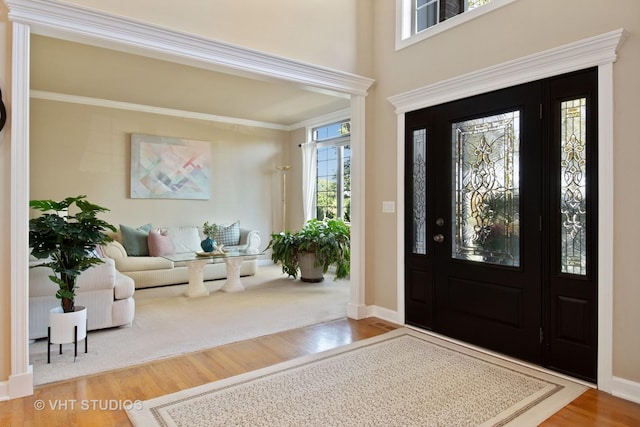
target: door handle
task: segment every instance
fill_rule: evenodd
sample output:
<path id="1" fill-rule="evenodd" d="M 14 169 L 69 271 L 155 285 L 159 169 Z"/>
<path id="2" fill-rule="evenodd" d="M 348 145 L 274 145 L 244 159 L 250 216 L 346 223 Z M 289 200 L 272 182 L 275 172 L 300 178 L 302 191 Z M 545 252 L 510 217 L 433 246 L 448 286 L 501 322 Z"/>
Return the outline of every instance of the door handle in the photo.
<path id="1" fill-rule="evenodd" d="M 444 235 L 442 234 L 437 234 L 433 236 L 433 240 L 438 243 L 440 243 L 444 242 Z"/>

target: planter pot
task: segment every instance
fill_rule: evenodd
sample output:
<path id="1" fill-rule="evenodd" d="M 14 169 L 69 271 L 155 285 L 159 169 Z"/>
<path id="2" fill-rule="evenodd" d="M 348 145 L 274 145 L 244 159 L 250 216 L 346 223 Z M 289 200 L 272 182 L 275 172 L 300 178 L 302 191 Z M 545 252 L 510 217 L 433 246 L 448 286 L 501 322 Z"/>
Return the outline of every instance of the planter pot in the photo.
<path id="1" fill-rule="evenodd" d="M 49 331 L 48 344 L 60 344 L 60 355 L 62 352 L 62 344 L 69 343 L 74 343 L 74 361 L 77 354 L 77 343 L 81 340 L 85 339 L 85 354 L 87 351 L 87 311 L 85 306 L 76 306 L 73 312 L 64 313 L 61 307 L 57 307 L 51 310 L 49 314 Z M 48 363 L 51 361 L 48 353 Z"/>
<path id="2" fill-rule="evenodd" d="M 301 276 L 301 280 L 305 282 L 320 282 L 324 280 L 323 271 L 323 267 L 321 266 L 315 267 L 314 264 L 316 259 L 315 254 L 311 253 L 306 253 L 299 256 L 298 258 Z"/>

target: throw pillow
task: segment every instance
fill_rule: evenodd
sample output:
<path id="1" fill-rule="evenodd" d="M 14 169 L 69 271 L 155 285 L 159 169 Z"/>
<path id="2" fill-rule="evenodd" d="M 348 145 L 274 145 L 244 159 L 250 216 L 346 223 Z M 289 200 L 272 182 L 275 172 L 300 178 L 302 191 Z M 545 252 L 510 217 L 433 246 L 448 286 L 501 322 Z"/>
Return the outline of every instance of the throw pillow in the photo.
<path id="1" fill-rule="evenodd" d="M 218 245 L 222 244 L 226 246 L 235 246 L 239 244 L 240 236 L 240 232 L 239 221 L 237 221 L 231 225 L 225 226 L 218 225 L 218 229 L 214 240 L 215 240 Z"/>
<path id="2" fill-rule="evenodd" d="M 150 255 L 155 257 L 160 256 L 173 255 L 175 252 L 174 246 L 166 230 L 150 230 L 148 237 L 148 246 Z"/>
<path id="3" fill-rule="evenodd" d="M 152 226 L 151 224 L 146 224 L 137 228 L 132 227 L 120 224 L 120 232 L 123 245 L 129 256 L 148 256 L 149 252 L 147 238 Z"/>
<path id="4" fill-rule="evenodd" d="M 196 252 L 202 251 L 200 244 L 201 239 L 200 238 L 198 228 L 194 226 L 188 226 L 184 227 L 179 227 L 166 229 L 174 247 L 175 253 Z"/>

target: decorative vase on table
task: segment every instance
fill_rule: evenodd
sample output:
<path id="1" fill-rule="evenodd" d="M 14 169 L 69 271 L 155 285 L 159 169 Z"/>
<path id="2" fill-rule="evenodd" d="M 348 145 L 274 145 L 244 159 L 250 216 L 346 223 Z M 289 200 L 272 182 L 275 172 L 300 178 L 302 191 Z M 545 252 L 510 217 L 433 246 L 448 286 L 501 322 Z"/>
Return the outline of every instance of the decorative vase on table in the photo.
<path id="1" fill-rule="evenodd" d="M 201 242 L 201 246 L 204 252 L 213 252 L 215 245 L 216 247 L 216 242 L 212 238 L 208 237 Z"/>

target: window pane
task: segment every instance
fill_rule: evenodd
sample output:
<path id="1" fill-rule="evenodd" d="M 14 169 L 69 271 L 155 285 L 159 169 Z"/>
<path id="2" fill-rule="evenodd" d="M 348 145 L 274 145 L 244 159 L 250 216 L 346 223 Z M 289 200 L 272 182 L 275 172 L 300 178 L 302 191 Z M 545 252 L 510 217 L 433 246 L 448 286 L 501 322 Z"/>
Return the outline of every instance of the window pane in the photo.
<path id="1" fill-rule="evenodd" d="M 586 205 L 587 201 L 586 192 L 586 116 L 587 112 L 586 97 L 561 103 L 561 147 L 561 175 L 561 200 L 560 205 L 562 217 L 561 232 L 561 272 L 580 275 L 586 275 L 587 267 Z"/>
<path id="2" fill-rule="evenodd" d="M 317 219 L 337 218 L 337 210 L 336 191 L 337 187 L 336 164 L 336 153 L 337 147 L 331 146 L 318 148 L 317 191 L 316 197 L 317 213 Z"/>
<path id="3" fill-rule="evenodd" d="M 426 148 L 426 129 L 420 129 L 413 132 L 413 207 L 413 234 L 412 251 L 416 254 L 426 254 L 426 177 L 426 157 L 427 153 Z"/>
<path id="4" fill-rule="evenodd" d="M 345 142 L 345 138 L 341 138 L 336 141 L 330 141 L 338 137 L 344 137 L 350 135 L 350 120 L 339 122 L 313 129 L 314 140 L 321 141 L 323 145 L 317 149 L 316 211 L 316 218 L 320 219 L 331 218 L 342 218 L 346 221 L 350 221 L 350 171 L 351 151 L 349 146 L 343 146 L 337 145 Z"/>
<path id="5" fill-rule="evenodd" d="M 317 141 L 321 141 L 346 135 L 350 133 L 350 120 L 345 120 L 345 121 L 334 123 L 313 129 L 313 140 Z"/>
<path id="6" fill-rule="evenodd" d="M 455 237 L 452 247 L 452 257 L 463 260 L 513 266 L 520 266 L 519 196 L 519 110 L 507 113 L 452 124 L 453 169 L 455 176 L 452 212 L 455 219 L 452 232 Z"/>
<path id="7" fill-rule="evenodd" d="M 343 149 L 343 191 L 342 189 L 343 197 L 343 203 L 342 201 L 343 209 L 342 216 L 345 221 L 350 222 L 350 197 L 351 193 L 350 188 L 350 173 L 351 153 L 350 146 L 344 146 Z"/>
<path id="8" fill-rule="evenodd" d="M 455 16 L 490 3 L 491 0 L 415 0 L 409 4 L 413 4 L 411 11 L 412 15 L 411 22 L 412 28 L 407 30 L 414 35 L 438 23 L 446 20 Z M 403 35 L 405 30 L 403 28 Z"/>
<path id="9" fill-rule="evenodd" d="M 416 8 L 416 32 L 419 32 L 431 26 L 435 25 L 438 21 L 438 0 L 431 0 L 423 5 Z"/>

